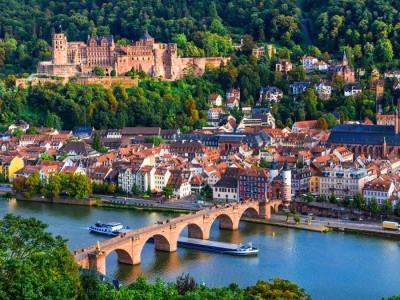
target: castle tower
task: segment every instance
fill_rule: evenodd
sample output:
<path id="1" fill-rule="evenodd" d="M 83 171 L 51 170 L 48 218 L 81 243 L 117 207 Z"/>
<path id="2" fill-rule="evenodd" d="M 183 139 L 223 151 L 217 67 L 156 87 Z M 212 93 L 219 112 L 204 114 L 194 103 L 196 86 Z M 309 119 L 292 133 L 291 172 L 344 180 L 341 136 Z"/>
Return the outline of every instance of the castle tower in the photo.
<path id="1" fill-rule="evenodd" d="M 52 37 L 52 52 L 53 64 L 58 65 L 68 64 L 67 47 L 67 39 L 64 33 L 54 33 Z"/>
<path id="2" fill-rule="evenodd" d="M 283 200 L 287 201 L 291 201 L 291 170 L 288 165 L 287 161 L 286 160 L 282 170 L 282 176 L 284 187 L 283 196 Z"/>
<path id="3" fill-rule="evenodd" d="M 277 163 L 274 158 L 273 161 L 271 163 L 269 173 L 269 179 L 271 183 L 273 179 L 278 176 L 278 168 Z"/>
<path id="4" fill-rule="evenodd" d="M 400 99 L 398 99 L 397 104 L 397 108 L 395 112 L 395 134 L 399 134 L 400 128 L 399 112 L 400 106 Z"/>

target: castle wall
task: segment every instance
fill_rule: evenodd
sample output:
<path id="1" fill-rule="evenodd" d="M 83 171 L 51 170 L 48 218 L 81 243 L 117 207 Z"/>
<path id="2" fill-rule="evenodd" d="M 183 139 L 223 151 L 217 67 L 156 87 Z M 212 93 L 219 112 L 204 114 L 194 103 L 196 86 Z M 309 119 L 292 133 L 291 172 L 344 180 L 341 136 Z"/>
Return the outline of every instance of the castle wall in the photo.
<path id="1" fill-rule="evenodd" d="M 85 85 L 90 85 L 99 84 L 105 87 L 106 88 L 110 88 L 116 85 L 118 85 L 128 87 L 136 86 L 138 83 L 138 78 L 124 77 L 81 77 L 79 78 L 74 78 L 73 81 L 78 84 Z"/>
<path id="2" fill-rule="evenodd" d="M 48 62 L 40 62 L 37 68 L 37 73 L 49 75 L 51 75 L 63 77 L 71 77 L 80 74 L 80 69 L 78 65 L 72 64 L 62 64 L 58 65 L 52 64 Z"/>

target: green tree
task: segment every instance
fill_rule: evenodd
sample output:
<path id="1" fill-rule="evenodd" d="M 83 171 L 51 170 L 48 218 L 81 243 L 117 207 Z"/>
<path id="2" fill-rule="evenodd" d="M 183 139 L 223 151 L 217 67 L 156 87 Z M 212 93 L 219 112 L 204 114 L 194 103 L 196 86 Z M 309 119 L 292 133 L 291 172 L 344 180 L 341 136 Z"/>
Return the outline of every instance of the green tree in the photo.
<path id="1" fill-rule="evenodd" d="M 267 282 L 259 280 L 255 286 L 252 286 L 245 289 L 245 295 L 250 295 L 256 297 L 255 299 L 290 299 L 307 300 L 311 300 L 311 297 L 305 291 L 297 285 L 287 280 L 276 278 L 274 278 Z"/>
<path id="2" fill-rule="evenodd" d="M 262 157 L 259 161 L 258 166 L 261 168 L 267 168 L 269 167 L 269 163 L 263 158 Z"/>
<path id="3" fill-rule="evenodd" d="M 398 202 L 395 207 L 395 212 L 397 216 L 400 216 L 400 202 Z"/>
<path id="4" fill-rule="evenodd" d="M 173 190 L 170 185 L 166 185 L 163 189 L 163 191 L 166 197 L 167 196 L 168 198 L 173 195 Z"/>
<path id="5" fill-rule="evenodd" d="M 101 143 L 99 134 L 96 130 L 93 135 L 93 140 L 92 145 L 91 145 L 94 150 L 101 152 L 101 151 L 103 147 Z"/>
<path id="6" fill-rule="evenodd" d="M 375 55 L 377 59 L 377 61 L 384 63 L 388 63 L 392 62 L 394 54 L 392 45 L 389 39 L 380 39 L 377 44 L 375 50 Z"/>
<path id="7" fill-rule="evenodd" d="M 368 203 L 367 208 L 373 213 L 378 213 L 380 210 L 379 203 L 378 205 L 377 201 L 375 197 L 372 197 L 370 201 Z"/>
<path id="8" fill-rule="evenodd" d="M 23 133 L 23 131 L 18 127 L 13 130 L 13 135 L 17 137 L 21 137 Z"/>
<path id="9" fill-rule="evenodd" d="M 152 143 L 155 147 L 158 147 L 161 143 L 165 143 L 165 141 L 159 136 L 152 136 L 150 137 L 145 137 L 144 142 L 148 143 Z"/>
<path id="10" fill-rule="evenodd" d="M 327 198 L 325 194 L 320 194 L 319 196 L 318 194 L 317 201 L 318 202 L 323 202 L 321 203 L 327 202 Z"/>
<path id="11" fill-rule="evenodd" d="M 132 186 L 131 191 L 134 196 L 140 196 L 141 194 L 141 192 L 138 185 L 135 182 Z"/>
<path id="12" fill-rule="evenodd" d="M 361 210 L 364 210 L 366 207 L 366 201 L 364 197 L 363 197 L 361 193 L 356 193 L 358 194 L 355 194 L 353 201 L 355 207 Z"/>
<path id="13" fill-rule="evenodd" d="M 209 30 L 213 33 L 215 33 L 219 35 L 224 36 L 226 33 L 226 29 L 222 23 L 219 19 L 214 19 L 211 23 Z"/>
<path id="14" fill-rule="evenodd" d="M 93 69 L 93 74 L 97 76 L 104 76 L 104 72 L 103 68 L 99 67 L 100 66 L 95 66 Z"/>
<path id="15" fill-rule="evenodd" d="M 384 214 L 385 213 L 389 214 L 393 212 L 393 205 L 391 200 L 389 199 L 387 199 L 382 202 L 381 210 Z"/>
<path id="16" fill-rule="evenodd" d="M 110 76 L 112 77 L 116 77 L 117 74 L 115 69 L 113 69 L 112 71 L 111 69 Z"/>
<path id="17" fill-rule="evenodd" d="M 180 295 L 184 295 L 188 292 L 189 292 L 193 291 L 197 289 L 198 285 L 194 278 L 187 274 L 184 277 L 184 274 L 182 274 L 176 279 L 175 284 L 177 290 Z"/>
<path id="18" fill-rule="evenodd" d="M 50 155 L 47 153 L 43 153 L 40 157 L 41 160 L 48 160 L 52 161 L 55 160 L 54 156 Z"/>
<path id="19" fill-rule="evenodd" d="M 335 195 L 333 194 L 335 193 L 331 193 L 330 197 L 329 198 L 329 203 L 333 204 L 337 204 L 337 200 Z"/>
<path id="20" fill-rule="evenodd" d="M 46 195 L 51 198 L 51 199 L 58 198 L 62 190 L 62 179 L 60 175 L 58 174 L 51 174 L 48 179 L 48 183 L 45 186 Z"/>
<path id="21" fill-rule="evenodd" d="M 86 175 L 80 174 L 70 173 L 68 176 L 68 189 L 67 187 L 68 194 L 76 199 L 81 199 L 88 196 L 92 194 L 92 186 L 90 180 Z"/>
<path id="22" fill-rule="evenodd" d="M 291 69 L 288 73 L 293 81 L 304 81 L 306 76 L 305 70 L 304 70 L 303 66 L 293 66 L 292 71 Z"/>
<path id="23" fill-rule="evenodd" d="M 72 254 L 66 245 L 66 241 L 59 236 L 53 237 L 51 233 L 46 232 L 47 225 L 34 218 L 25 219 L 25 218 L 8 214 L 0 222 L 0 260 L 1 264 L 0 279 L 0 298 L 5 300 L 20 299 L 75 299 L 78 294 L 80 284 L 78 267 L 75 262 Z"/>
<path id="24" fill-rule="evenodd" d="M 37 171 L 28 176 L 25 183 L 25 187 L 27 191 L 31 196 L 41 192 L 42 186 L 43 186 L 41 181 L 39 172 Z"/>
<path id="25" fill-rule="evenodd" d="M 350 200 L 351 201 L 349 196 L 345 196 L 342 200 L 341 205 L 342 203 L 342 206 L 346 207 L 350 204 Z"/>
<path id="26" fill-rule="evenodd" d="M 293 214 L 289 211 L 285 211 L 286 221 L 287 223 L 289 221 L 289 217 Z"/>
<path id="27" fill-rule="evenodd" d="M 299 216 L 295 214 L 293 217 L 293 220 L 295 223 L 296 224 L 300 223 L 300 217 Z"/>

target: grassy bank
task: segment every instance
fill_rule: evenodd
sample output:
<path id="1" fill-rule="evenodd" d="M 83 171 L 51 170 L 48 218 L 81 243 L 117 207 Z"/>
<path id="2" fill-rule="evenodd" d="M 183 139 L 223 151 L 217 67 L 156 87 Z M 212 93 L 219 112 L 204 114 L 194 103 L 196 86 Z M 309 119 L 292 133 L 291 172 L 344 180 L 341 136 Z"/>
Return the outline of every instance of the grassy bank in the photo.
<path id="1" fill-rule="evenodd" d="M 128 209 L 142 211 L 160 212 L 175 213 L 189 213 L 190 211 L 191 210 L 181 209 L 172 208 L 158 207 L 150 207 L 142 206 L 144 207 L 131 205 L 118 204 L 102 203 L 98 203 L 94 206 L 100 207 L 113 208 Z"/>

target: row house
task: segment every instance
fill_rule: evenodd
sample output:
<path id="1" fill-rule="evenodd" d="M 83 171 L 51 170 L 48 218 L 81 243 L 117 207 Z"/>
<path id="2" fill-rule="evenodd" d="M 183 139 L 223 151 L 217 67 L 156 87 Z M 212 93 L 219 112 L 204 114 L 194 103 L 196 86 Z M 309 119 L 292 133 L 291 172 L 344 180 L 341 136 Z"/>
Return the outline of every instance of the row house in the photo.
<path id="1" fill-rule="evenodd" d="M 218 125 L 220 121 L 220 116 L 224 113 L 222 108 L 210 108 L 208 111 L 207 123 L 213 126 L 218 126 Z"/>
<path id="2" fill-rule="evenodd" d="M 170 145 L 170 153 L 179 156 L 185 157 L 187 158 L 202 157 L 205 155 L 206 147 L 200 143 L 198 142 L 172 142 Z"/>
<path id="3" fill-rule="evenodd" d="M 368 203 L 373 199 L 371 198 L 375 198 L 378 204 L 382 205 L 385 200 L 391 198 L 392 195 L 395 190 L 395 186 L 393 182 L 390 180 L 384 180 L 380 178 L 377 178 L 373 180 L 365 183 L 362 193 L 365 198 L 367 203 Z"/>
<path id="4" fill-rule="evenodd" d="M 99 154 L 99 153 L 92 148 L 84 141 L 71 141 L 63 146 L 59 151 L 59 155 L 63 154 L 61 153 L 66 153 L 68 157 L 72 159 L 73 160 L 77 160 L 81 158 L 95 157 L 100 155 Z"/>
<path id="5" fill-rule="evenodd" d="M 351 168 L 345 169 L 341 167 L 335 167 L 333 168 L 327 168 L 322 171 L 319 182 L 319 192 L 322 194 L 329 195 L 333 193 L 337 197 L 341 197 L 347 196 L 354 197 L 354 195 L 358 193 L 362 193 L 365 183 L 377 177 L 372 171 L 364 168 L 355 169 Z"/>
<path id="6" fill-rule="evenodd" d="M 149 189 L 153 189 L 154 185 L 154 178 L 155 168 L 151 166 L 138 167 L 128 166 L 123 166 L 119 172 L 118 179 L 118 185 L 126 192 L 132 191 L 132 188 L 135 184 L 139 188 L 140 192 L 144 193 Z"/>
<path id="7" fill-rule="evenodd" d="M 226 93 L 226 98 L 227 100 L 231 98 L 233 98 L 237 100 L 239 103 L 240 99 L 240 90 L 236 89 L 229 89 Z"/>
<path id="8" fill-rule="evenodd" d="M 279 103 L 283 96 L 283 91 L 278 88 L 274 86 L 266 86 L 268 87 L 261 88 L 260 91 L 259 96 L 259 100 L 256 105 L 259 106 L 263 106 L 266 102 L 269 103 L 273 102 Z"/>
<path id="9" fill-rule="evenodd" d="M 318 59 L 314 57 L 310 56 L 304 56 L 302 59 L 302 63 L 304 70 L 308 71 L 313 70 L 315 69 L 314 65 L 318 63 Z"/>
<path id="10" fill-rule="evenodd" d="M 224 203 L 233 202 L 237 202 L 238 200 L 238 179 L 234 177 L 223 176 L 215 185 L 214 185 L 212 189 L 213 191 L 213 201 L 218 202 L 226 202 Z"/>
<path id="11" fill-rule="evenodd" d="M 294 82 L 294 83 L 289 85 L 290 89 L 291 87 L 292 93 L 293 95 L 297 95 L 297 94 L 305 92 L 305 91 L 309 86 L 310 88 L 311 83 L 309 82 Z"/>
<path id="12" fill-rule="evenodd" d="M 290 61 L 282 59 L 280 59 L 276 64 L 276 71 L 286 76 L 288 73 L 288 72 L 292 70 L 293 66 L 293 65 Z"/>
<path id="13" fill-rule="evenodd" d="M 387 114 L 389 115 L 379 114 L 379 112 L 376 116 L 377 125 L 390 125 L 395 126 L 396 120 L 396 115 L 394 114 Z"/>
<path id="14" fill-rule="evenodd" d="M 222 104 L 222 100 L 223 100 L 221 95 L 217 94 L 210 94 L 207 99 L 208 101 L 208 105 L 211 106 L 221 106 Z"/>
<path id="15" fill-rule="evenodd" d="M 3 174 L 3 176 L 11 181 L 13 180 L 14 176 L 15 173 L 24 168 L 24 161 L 21 157 L 17 156 L 18 155 L 12 156 L 0 155 L 0 174 Z"/>
<path id="16" fill-rule="evenodd" d="M 191 195 L 191 187 L 190 183 L 185 177 L 180 174 L 176 172 L 174 172 L 170 178 L 168 182 L 168 186 L 170 186 L 173 190 L 173 196 L 179 199 L 186 197 L 190 195 Z"/>
<path id="17" fill-rule="evenodd" d="M 317 120 L 309 120 L 307 121 L 299 121 L 294 123 L 292 127 L 292 132 L 297 133 L 297 132 L 308 131 L 312 129 L 317 129 Z"/>
<path id="18" fill-rule="evenodd" d="M 338 147 L 334 149 L 332 153 L 338 158 L 341 163 L 346 162 L 352 162 L 354 158 L 354 156 L 353 152 L 352 152 L 345 147 Z"/>
<path id="19" fill-rule="evenodd" d="M 164 187 L 166 187 L 171 176 L 171 172 L 166 168 L 158 167 L 155 169 L 154 176 L 154 189 L 158 191 L 156 192 L 162 192 Z"/>
<path id="20" fill-rule="evenodd" d="M 349 83 L 345 85 L 344 90 L 344 96 L 353 96 L 357 94 L 362 92 L 362 87 L 360 83 Z"/>
<path id="21" fill-rule="evenodd" d="M 267 169 L 246 169 L 240 170 L 239 174 L 238 185 L 238 196 L 239 200 L 242 199 L 246 200 L 251 199 L 255 199 L 262 200 L 267 198 L 268 190 L 268 185 L 269 175 Z"/>
<path id="22" fill-rule="evenodd" d="M 312 173 L 310 169 L 311 168 L 306 167 L 304 168 L 297 169 L 292 169 L 291 172 L 291 190 L 293 194 L 295 194 L 299 195 L 304 192 L 308 191 L 310 178 L 311 178 L 313 174 Z"/>
<path id="23" fill-rule="evenodd" d="M 319 98 L 323 100 L 328 100 L 331 98 L 332 90 L 332 86 L 330 82 L 322 81 L 318 82 L 320 83 L 315 84 L 315 90 Z"/>
<path id="24" fill-rule="evenodd" d="M 109 176 L 113 169 L 109 166 L 97 166 L 99 167 L 95 167 L 88 177 L 89 177 L 92 183 L 101 184 L 107 181 L 107 177 Z"/>

